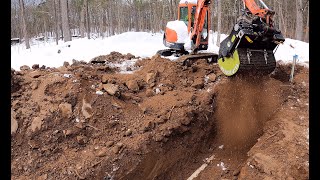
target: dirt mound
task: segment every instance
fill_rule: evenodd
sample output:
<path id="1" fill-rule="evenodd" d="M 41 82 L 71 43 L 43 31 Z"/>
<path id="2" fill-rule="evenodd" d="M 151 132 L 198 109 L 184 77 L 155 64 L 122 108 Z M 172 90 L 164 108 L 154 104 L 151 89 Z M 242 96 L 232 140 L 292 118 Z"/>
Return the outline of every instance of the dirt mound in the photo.
<path id="1" fill-rule="evenodd" d="M 296 133 L 291 133 L 288 140 L 279 145 L 273 143 L 285 136 L 286 129 L 280 129 L 284 132 L 267 138 L 277 128 L 285 127 L 291 119 L 285 119 L 273 126 L 275 116 L 286 117 L 282 107 L 289 109 L 298 98 L 301 104 L 294 106 L 307 114 L 305 103 L 308 99 L 308 70 L 300 66 L 293 85 L 283 79 L 289 72 L 283 70 L 281 64 L 273 76 L 262 79 L 225 78 L 216 64 L 209 64 L 204 60 L 196 60 L 190 68 L 156 55 L 152 58 L 140 59 L 130 66 L 135 72 L 125 74 L 110 64 L 100 61 L 117 62 L 130 57 L 113 51 L 111 54 L 94 58 L 97 62 L 86 63 L 81 61 L 75 61 L 70 65 L 66 63 L 58 68 L 32 68 L 24 67 L 19 71 L 12 71 L 11 138 L 11 167 L 13 179 L 188 179 L 203 163 L 203 159 L 207 159 L 214 154 L 214 158 L 206 161 L 208 168 L 199 175 L 197 179 L 243 177 L 249 177 L 250 169 L 246 169 L 246 160 L 261 169 L 256 172 L 262 177 L 273 168 L 265 165 L 264 159 L 272 151 L 261 147 L 275 147 L 279 148 L 295 139 L 292 146 L 305 139 L 296 137 Z M 280 159 L 290 159 L 295 166 L 290 168 L 292 173 L 309 170 L 304 166 L 297 166 L 302 160 L 295 158 L 296 153 L 307 153 L 304 145 L 297 152 L 291 151 L 287 154 L 277 154 Z M 308 115 L 290 125 L 300 132 L 307 128 Z M 280 169 L 277 174 L 268 176 L 276 178 L 285 177 L 286 170 Z M 263 141 L 256 141 L 267 136 Z M 278 167 L 283 162 L 276 162 Z M 247 157 L 247 151 L 252 154 Z"/>
<path id="2" fill-rule="evenodd" d="M 111 54 L 105 55 L 101 55 L 96 57 L 89 61 L 91 63 L 104 63 L 108 62 L 115 63 L 120 63 L 124 61 L 133 59 L 134 58 L 138 58 L 140 57 L 135 57 L 135 56 L 129 53 L 128 53 L 125 55 L 122 54 L 118 52 L 113 51 L 113 52 L 109 53 Z"/>

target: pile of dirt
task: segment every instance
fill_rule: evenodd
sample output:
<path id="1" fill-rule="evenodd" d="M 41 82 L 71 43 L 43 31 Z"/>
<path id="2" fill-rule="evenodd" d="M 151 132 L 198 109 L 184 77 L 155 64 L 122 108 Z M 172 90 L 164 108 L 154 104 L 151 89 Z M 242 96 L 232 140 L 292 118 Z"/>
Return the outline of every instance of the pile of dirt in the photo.
<path id="1" fill-rule="evenodd" d="M 239 178 L 256 177 L 287 178 L 294 177 L 300 172 L 307 173 L 298 175 L 302 178 L 308 178 L 308 163 L 304 167 L 302 163 L 308 162 L 308 147 L 305 135 L 308 128 L 308 69 L 298 66 L 296 71 L 295 82 L 290 84 L 284 77 L 289 77 L 290 65 L 280 65 L 271 77 L 231 78 L 224 77 L 216 64 L 209 64 L 204 60 L 197 60 L 189 67 L 156 55 L 152 58 L 140 59 L 133 65 L 134 72 L 124 74 L 106 62 L 118 63 L 135 57 L 129 54 L 125 55 L 113 51 L 110 55 L 96 57 L 88 63 L 75 61 L 70 65 L 66 63 L 58 68 L 40 68 L 36 65 L 31 68 L 24 67 L 19 71 L 11 71 L 11 126 L 11 165 L 12 179 L 187 179 L 203 164 L 203 160 L 213 155 L 207 167 L 196 179 L 221 178 Z M 275 171 L 269 160 L 277 167 L 282 167 Z M 298 132 L 291 132 L 289 128 L 293 128 Z M 271 147 L 277 147 L 278 151 L 273 151 Z M 293 163 L 286 164 L 288 160 Z"/>
<path id="2" fill-rule="evenodd" d="M 94 58 L 89 61 L 89 63 L 105 63 L 109 62 L 116 63 L 120 63 L 124 61 L 133 59 L 134 58 L 138 58 L 140 57 L 136 57 L 130 53 L 128 53 L 125 55 L 122 54 L 118 52 L 112 51 L 110 54 L 106 55 L 101 55 Z"/>

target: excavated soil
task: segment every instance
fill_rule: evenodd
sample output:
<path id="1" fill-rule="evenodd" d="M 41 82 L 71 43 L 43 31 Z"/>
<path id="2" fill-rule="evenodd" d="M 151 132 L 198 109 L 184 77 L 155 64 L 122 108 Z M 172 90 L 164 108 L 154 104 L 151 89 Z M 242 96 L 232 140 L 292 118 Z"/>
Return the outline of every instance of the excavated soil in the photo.
<path id="1" fill-rule="evenodd" d="M 309 179 L 309 69 L 297 64 L 293 83 L 288 81 L 292 65 L 278 63 L 275 71 L 269 76 L 260 77 L 254 75 L 226 77 L 222 74 L 216 64 L 209 64 L 204 60 L 197 60 L 190 67 L 156 56 L 143 59 L 129 54 L 125 55 L 115 52 L 94 58 L 88 63 L 74 60 L 72 64 L 65 63 L 60 68 L 40 67 L 36 64 L 31 68 L 24 66 L 19 71 L 11 70 L 11 177 L 16 180 L 33 179 L 41 180 L 66 179 L 147 179 L 165 180 L 172 179 L 300 179 Z M 126 68 L 125 73 L 118 67 L 114 67 L 110 63 L 121 63 L 132 61 Z"/>

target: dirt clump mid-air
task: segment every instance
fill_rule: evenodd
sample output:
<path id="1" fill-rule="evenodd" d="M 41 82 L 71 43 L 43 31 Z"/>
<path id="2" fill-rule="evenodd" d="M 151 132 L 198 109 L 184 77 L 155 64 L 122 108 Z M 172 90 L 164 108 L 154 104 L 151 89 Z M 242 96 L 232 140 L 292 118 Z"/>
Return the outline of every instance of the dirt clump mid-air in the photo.
<path id="1" fill-rule="evenodd" d="M 217 64 L 209 63 L 205 60 L 197 60 L 189 67 L 156 55 L 151 58 L 141 58 L 128 54 L 124 55 L 116 52 L 91 59 L 89 63 L 74 60 L 72 64 L 65 63 L 60 67 L 56 68 L 32 66 L 32 68 L 25 66 L 18 71 L 11 70 L 11 179 L 166 179 L 250 179 L 263 178 L 284 179 L 298 176 L 302 179 L 308 179 L 308 90 L 308 69 L 297 65 L 294 82 L 290 83 L 287 78 L 290 72 L 290 65 L 278 64 L 276 71 L 270 76 L 258 78 L 226 77 L 221 73 Z"/>

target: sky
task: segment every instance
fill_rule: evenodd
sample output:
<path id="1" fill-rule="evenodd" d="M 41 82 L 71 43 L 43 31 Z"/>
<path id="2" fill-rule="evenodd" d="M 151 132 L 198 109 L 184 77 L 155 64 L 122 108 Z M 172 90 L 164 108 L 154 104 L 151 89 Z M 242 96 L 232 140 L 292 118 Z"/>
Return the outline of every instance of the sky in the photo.
<path id="1" fill-rule="evenodd" d="M 102 55 L 106 55 L 113 51 L 119 52 L 123 54 L 131 53 L 137 57 L 145 58 L 154 56 L 158 50 L 167 49 L 162 43 L 163 33 L 135 32 L 125 32 L 125 33 L 103 38 L 95 38 L 94 36 L 90 40 L 86 38 L 80 38 L 67 42 L 60 41 L 57 46 L 54 39 L 50 39 L 46 42 L 38 41 L 34 39 L 31 40 L 31 49 L 26 49 L 24 43 L 11 46 L 11 67 L 16 70 L 20 70 L 20 66 L 26 65 L 31 66 L 35 64 L 44 65 L 48 67 L 61 67 L 65 61 L 71 64 L 73 59 L 80 61 L 82 60 L 88 62 L 93 58 Z M 298 63 L 309 67 L 309 43 L 304 42 L 292 39 L 286 38 L 285 42 L 279 46 L 275 54 L 276 61 L 282 61 L 285 63 L 292 63 L 294 55 L 298 55 Z M 209 52 L 218 53 L 219 49 L 216 45 L 217 33 L 215 32 L 209 34 L 209 45 L 208 50 L 202 52 Z M 178 58 L 172 56 L 167 58 L 173 61 Z M 228 36 L 221 34 L 221 41 Z M 127 65 L 133 62 L 126 62 Z"/>

